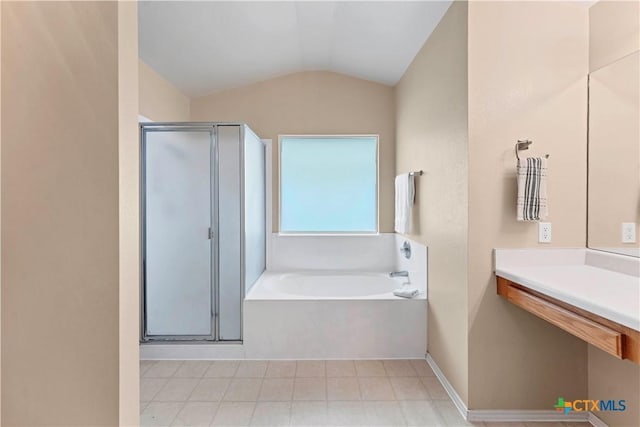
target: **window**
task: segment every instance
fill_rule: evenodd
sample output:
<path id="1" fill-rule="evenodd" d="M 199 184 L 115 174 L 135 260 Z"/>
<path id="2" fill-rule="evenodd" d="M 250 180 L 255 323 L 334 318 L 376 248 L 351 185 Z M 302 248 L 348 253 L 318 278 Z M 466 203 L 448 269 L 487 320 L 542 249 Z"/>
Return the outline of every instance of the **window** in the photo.
<path id="1" fill-rule="evenodd" d="M 280 233 L 377 233 L 377 136 L 281 136 L 280 141 Z"/>

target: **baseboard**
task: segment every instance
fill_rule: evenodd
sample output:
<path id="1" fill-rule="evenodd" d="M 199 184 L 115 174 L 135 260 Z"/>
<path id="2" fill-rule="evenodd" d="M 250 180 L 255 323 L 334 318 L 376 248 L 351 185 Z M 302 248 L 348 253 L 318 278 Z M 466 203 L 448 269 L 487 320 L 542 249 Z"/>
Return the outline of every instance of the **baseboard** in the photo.
<path id="1" fill-rule="evenodd" d="M 606 423 L 593 413 L 591 412 L 590 411 L 588 420 L 591 425 L 597 427 L 610 427 Z"/>
<path id="2" fill-rule="evenodd" d="M 592 413 L 588 412 L 573 412 L 565 415 L 554 410 L 469 410 L 464 402 L 444 375 L 431 355 L 427 352 L 426 360 L 463 418 L 468 421 L 477 422 L 583 422 L 587 422 L 596 427 L 607 427 L 609 426 Z"/>
<path id="3" fill-rule="evenodd" d="M 469 420 L 468 415 L 469 411 L 466 405 L 442 372 L 435 361 L 428 352 L 426 355 L 426 360 L 429 365 L 442 385 L 461 415 L 465 420 Z"/>
<path id="4" fill-rule="evenodd" d="M 477 422 L 568 422 L 589 422 L 589 412 L 573 412 L 566 414 L 553 410 L 468 410 L 468 421 Z"/>
<path id="5" fill-rule="evenodd" d="M 209 344 L 198 343 L 190 344 L 178 344 L 145 343 L 140 345 L 140 360 L 206 360 L 245 359 L 245 350 L 242 344 L 223 344 L 225 343 Z"/>

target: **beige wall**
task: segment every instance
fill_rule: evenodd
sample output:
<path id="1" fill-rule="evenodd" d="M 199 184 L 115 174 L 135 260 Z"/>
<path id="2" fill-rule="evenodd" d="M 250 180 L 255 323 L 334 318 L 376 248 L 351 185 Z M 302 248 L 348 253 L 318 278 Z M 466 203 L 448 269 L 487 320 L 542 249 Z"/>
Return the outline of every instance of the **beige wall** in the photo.
<path id="1" fill-rule="evenodd" d="M 139 61 L 138 69 L 139 75 L 139 114 L 153 121 L 160 122 L 169 122 L 190 121 L 190 99 L 154 70 L 142 61 Z"/>
<path id="2" fill-rule="evenodd" d="M 122 62 L 133 54 L 120 55 L 118 33 L 127 26 L 130 36 L 136 16 L 120 10 L 117 2 L 2 2 L 2 157 L 1 161 L 2 233 L 2 424 L 7 425 L 115 426 L 119 423 L 120 364 L 119 323 L 119 192 L 119 131 L 123 136 L 136 120 L 137 106 L 130 97 L 129 113 L 119 117 L 119 89 L 127 88 L 137 94 L 135 71 Z M 135 422 L 136 403 L 130 403 L 123 419 Z M 119 88 L 119 72 L 130 77 L 123 87 Z M 122 364 L 136 377 L 132 359 Z M 137 389 L 126 391 L 128 399 L 137 399 Z M 127 23 L 118 21 L 127 15 Z"/>
<path id="3" fill-rule="evenodd" d="M 275 147 L 280 134 L 379 134 L 379 186 L 380 232 L 393 232 L 393 183 L 395 168 L 394 94 L 391 87 L 331 72 L 301 72 L 195 99 L 191 102 L 191 119 L 195 121 L 227 121 L 246 122 L 262 138 L 272 139 Z M 277 149 L 273 149 L 273 200 L 278 201 L 278 168 Z M 274 203 L 273 230 L 278 231 L 278 203 Z"/>
<path id="4" fill-rule="evenodd" d="M 588 377 L 588 398 L 596 400 L 626 400 L 626 412 L 599 412 L 595 414 L 612 427 L 637 427 L 640 423 L 640 366 L 629 361 L 621 361 L 593 346 L 589 346 L 588 355 L 589 370 Z"/>
<path id="5" fill-rule="evenodd" d="M 578 3 L 564 2 L 471 2 L 469 6 L 469 297 L 469 409 L 551 409 L 551 404 L 558 396 L 584 398 L 587 392 L 587 344 L 498 297 L 492 261 L 492 249 L 499 247 L 584 247 L 586 239 L 586 160 L 588 44 L 588 9 Z M 516 189 L 514 146 L 516 139 L 529 138 L 534 142 L 527 156 L 550 154 L 549 186 L 550 212 L 549 220 L 553 225 L 553 244 L 537 244 L 537 224 L 515 221 Z"/>
<path id="6" fill-rule="evenodd" d="M 1 196 L 0 197 L 0 427 L 2 424 L 2 375 L 1 371 L 2 361 L 2 321 L 1 323 L 2 315 L 2 301 L 1 297 L 2 293 L 2 250 L 1 239 L 2 209 Z M 1 154 L 2 150 L 2 128 L 1 124 L 2 120 L 1 105 L 0 101 L 0 196 L 1 194 L 2 182 L 2 158 Z M 0 64 L 2 63 L 1 57 L 2 57 L 2 7 L 0 3 Z M 0 65 L 0 82 L 2 81 L 1 74 L 2 76 L 2 68 Z M 2 92 L 0 83 L 0 100 L 2 98 L 1 94 Z"/>
<path id="7" fill-rule="evenodd" d="M 139 318 L 140 311 L 139 292 L 140 275 L 139 218 L 139 163 L 138 92 L 139 77 L 138 72 L 138 47 L 137 2 L 118 2 L 118 115 L 119 125 L 118 144 L 119 158 L 118 162 L 119 212 L 119 388 L 119 426 L 139 426 Z"/>
<path id="8" fill-rule="evenodd" d="M 640 49 L 640 2 L 634 1 L 601 0 L 589 8 L 589 24 L 590 28 L 589 37 L 589 52 L 590 71 L 594 71 L 599 68 L 609 64 L 622 57 Z"/>
<path id="9" fill-rule="evenodd" d="M 396 142 L 397 146 L 396 169 L 397 173 L 423 169 L 426 174 L 417 179 L 417 192 L 413 238 L 429 246 L 429 295 L 428 344 L 429 352 L 462 398 L 467 401 L 468 370 L 467 321 L 467 227 L 468 220 L 467 165 L 468 138 L 467 124 L 467 3 L 454 3 L 420 51 L 396 87 Z"/>
<path id="10" fill-rule="evenodd" d="M 638 52 L 635 57 L 628 57 L 630 53 L 640 51 L 640 3 L 602 0 L 589 8 L 590 30 L 590 61 L 592 73 L 591 79 L 595 84 L 607 82 L 611 84 L 623 81 L 615 76 L 608 79 L 608 75 L 620 68 L 621 63 L 637 61 Z M 620 413 L 602 412 L 597 415 L 611 426 L 626 426 L 633 427 L 640 424 L 640 409 L 637 404 L 640 400 L 640 367 L 627 361 L 620 361 L 589 345 L 588 362 L 588 394 L 590 399 L 625 399 L 632 404 L 627 405 L 627 411 Z M 593 223 L 602 222 L 604 216 L 600 215 L 600 221 L 594 216 L 596 199 L 590 200 L 589 221 L 589 246 L 597 245 L 598 236 L 593 235 L 596 231 Z M 598 156 L 605 155 L 604 151 L 614 148 L 609 141 L 605 146 L 596 147 L 595 143 L 604 137 L 599 130 L 591 128 L 590 133 L 590 150 L 599 149 Z M 623 159 L 638 160 L 638 154 L 634 158 L 627 153 L 638 150 L 638 135 L 636 130 L 635 145 L 620 149 L 625 151 Z M 600 182 L 595 182 L 590 176 L 590 198 L 597 197 L 592 190 L 597 190 Z M 637 191 L 638 177 L 637 173 L 632 181 Z M 637 125 L 638 121 L 637 115 L 629 120 Z M 611 64 L 623 57 L 627 57 L 612 67 Z M 637 71 L 632 81 L 638 85 Z M 637 87 L 634 93 L 632 88 L 629 96 L 637 95 Z M 632 64 L 628 71 L 633 75 L 632 67 L 638 64 Z M 590 163 L 591 175 L 595 165 Z M 617 111 L 623 112 L 618 104 Z M 621 193 L 618 188 L 615 195 Z M 638 213 L 638 205 L 634 212 Z M 617 200 L 624 200 L 620 196 Z M 607 91 L 602 94 L 611 93 Z"/>

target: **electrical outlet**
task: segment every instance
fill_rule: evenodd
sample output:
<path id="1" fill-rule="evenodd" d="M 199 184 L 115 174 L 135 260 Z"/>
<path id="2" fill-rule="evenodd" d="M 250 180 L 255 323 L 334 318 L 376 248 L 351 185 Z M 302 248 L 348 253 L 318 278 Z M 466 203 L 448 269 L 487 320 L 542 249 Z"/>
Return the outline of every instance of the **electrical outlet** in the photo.
<path id="1" fill-rule="evenodd" d="M 542 222 L 538 223 L 539 229 L 538 243 L 551 243 L 552 237 L 552 226 L 550 222 Z"/>
<path id="2" fill-rule="evenodd" d="M 622 243 L 635 243 L 636 241 L 636 224 L 634 223 L 622 223 Z"/>

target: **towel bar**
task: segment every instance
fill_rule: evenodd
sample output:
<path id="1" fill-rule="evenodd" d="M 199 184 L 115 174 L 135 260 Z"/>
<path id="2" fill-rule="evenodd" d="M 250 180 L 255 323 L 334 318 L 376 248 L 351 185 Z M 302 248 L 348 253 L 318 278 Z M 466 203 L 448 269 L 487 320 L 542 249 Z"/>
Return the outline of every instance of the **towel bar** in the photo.
<path id="1" fill-rule="evenodd" d="M 515 154 L 517 159 L 520 160 L 519 153 L 519 151 L 524 150 L 528 150 L 530 145 L 534 142 L 530 140 L 517 140 L 517 142 L 515 145 Z M 545 154 L 545 158 L 549 158 L 549 154 Z"/>
<path id="2" fill-rule="evenodd" d="M 422 176 L 424 174 L 423 170 L 418 170 L 420 171 L 409 172 L 409 176 L 415 176 L 417 175 Z"/>

